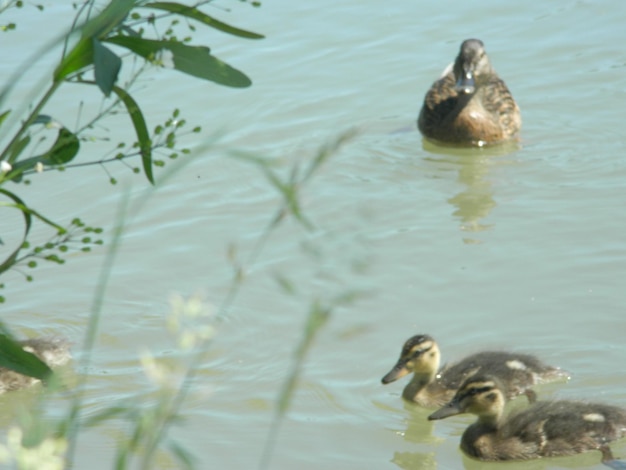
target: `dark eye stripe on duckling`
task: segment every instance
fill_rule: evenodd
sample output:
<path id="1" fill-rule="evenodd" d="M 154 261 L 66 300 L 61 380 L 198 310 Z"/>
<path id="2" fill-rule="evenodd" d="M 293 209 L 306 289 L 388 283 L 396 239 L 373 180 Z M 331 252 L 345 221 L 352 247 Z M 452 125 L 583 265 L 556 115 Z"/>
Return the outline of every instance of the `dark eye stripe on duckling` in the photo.
<path id="1" fill-rule="evenodd" d="M 409 354 L 413 357 L 417 357 L 431 350 L 433 346 L 433 342 L 427 342 L 412 348 Z"/>
<path id="2" fill-rule="evenodd" d="M 495 382 L 479 382 L 469 384 L 459 393 L 459 397 L 461 400 L 465 398 L 478 395 L 483 394 L 487 392 L 492 391 L 496 388 Z"/>
<path id="3" fill-rule="evenodd" d="M 430 336 L 426 335 L 417 335 L 407 341 L 404 346 L 402 352 L 402 356 L 416 356 L 425 352 L 432 349 L 434 341 Z"/>

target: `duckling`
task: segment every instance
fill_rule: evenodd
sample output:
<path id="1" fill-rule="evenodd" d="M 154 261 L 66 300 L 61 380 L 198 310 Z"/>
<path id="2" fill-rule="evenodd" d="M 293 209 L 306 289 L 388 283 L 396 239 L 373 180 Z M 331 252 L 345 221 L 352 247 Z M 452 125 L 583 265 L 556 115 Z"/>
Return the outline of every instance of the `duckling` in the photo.
<path id="1" fill-rule="evenodd" d="M 43 337 L 24 340 L 18 342 L 22 347 L 22 349 L 35 355 L 52 368 L 63 366 L 71 360 L 71 355 L 68 342 L 64 339 L 56 337 Z M 40 382 L 38 379 L 24 375 L 4 367 L 0 367 L 0 394 L 29 387 Z"/>
<path id="2" fill-rule="evenodd" d="M 447 67 L 440 79 L 433 83 L 426 95 L 417 123 L 421 133 L 427 138 L 446 143 L 480 146 L 502 142 L 516 138 L 521 128 L 521 117 L 519 108 L 503 80 L 499 78 L 492 66 L 485 50 L 483 42 L 477 39 L 468 39 L 463 42 L 453 65 Z"/>
<path id="3" fill-rule="evenodd" d="M 506 385 L 505 392 L 508 399 L 524 393 L 531 402 L 535 400 L 534 392 L 529 388 L 535 384 L 570 378 L 569 374 L 561 369 L 543 364 L 540 360 L 531 355 L 496 351 L 481 352 L 469 356 L 456 364 L 443 367 L 440 371 L 440 350 L 434 339 L 428 335 L 416 335 L 406 341 L 402 349 L 400 357 L 394 367 L 382 379 L 382 384 L 387 384 L 413 372 L 413 378 L 404 389 L 402 395 L 405 400 L 427 407 L 438 407 L 450 401 L 464 380 L 473 374 L 489 372 L 497 377 Z"/>
<path id="4" fill-rule="evenodd" d="M 570 455 L 593 450 L 601 450 L 604 463 L 612 461 L 612 455 L 607 443 L 623 437 L 626 433 L 626 409 L 611 405 L 564 400 L 537 402 L 506 417 L 502 417 L 506 399 L 503 384 L 494 376 L 478 374 L 466 380 L 449 403 L 429 416 L 428 420 L 436 420 L 463 413 L 471 413 L 478 416 L 478 420 L 467 428 L 461 439 L 461 449 L 470 457 L 485 461 L 520 460 Z"/>

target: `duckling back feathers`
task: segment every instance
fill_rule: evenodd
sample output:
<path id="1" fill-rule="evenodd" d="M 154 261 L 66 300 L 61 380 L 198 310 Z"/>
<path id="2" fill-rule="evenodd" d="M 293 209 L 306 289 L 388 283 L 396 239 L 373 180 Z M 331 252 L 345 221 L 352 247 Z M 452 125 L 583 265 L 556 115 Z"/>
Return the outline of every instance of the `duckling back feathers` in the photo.
<path id="1" fill-rule="evenodd" d="M 477 374 L 489 374 L 498 378 L 503 385 L 506 397 L 510 399 L 525 392 L 532 385 L 568 378 L 569 374 L 561 369 L 547 365 L 532 355 L 500 351 L 489 351 L 473 354 L 451 366 L 444 366 L 437 377 L 441 384 L 449 389 L 457 390 L 468 377 Z"/>
<path id="2" fill-rule="evenodd" d="M 479 374 L 471 377 L 462 385 L 451 402 L 439 410 L 430 415 L 428 419 L 439 419 L 466 412 L 478 415 L 478 420 L 467 428 L 461 439 L 461 449 L 471 457 L 486 461 L 509 460 L 524 460 L 543 457 L 570 455 L 593 450 L 601 450 L 609 442 L 623 437 L 626 433 L 626 409 L 604 404 L 565 400 L 539 402 L 513 413 L 506 418 L 502 418 L 505 401 L 502 383 L 492 376 Z"/>
<path id="3" fill-rule="evenodd" d="M 452 398 L 465 379 L 477 373 L 489 373 L 499 378 L 505 385 L 506 396 L 510 398 L 526 392 L 530 397 L 529 388 L 536 384 L 566 378 L 568 374 L 560 369 L 546 365 L 531 355 L 506 352 L 483 352 L 471 355 L 454 365 L 445 366 L 439 371 L 440 353 L 437 343 L 428 335 L 417 335 L 404 342 L 400 357 L 395 365 L 382 379 L 382 384 L 387 384 L 413 372 L 411 380 L 403 390 L 403 399 L 428 407 L 441 406 Z"/>

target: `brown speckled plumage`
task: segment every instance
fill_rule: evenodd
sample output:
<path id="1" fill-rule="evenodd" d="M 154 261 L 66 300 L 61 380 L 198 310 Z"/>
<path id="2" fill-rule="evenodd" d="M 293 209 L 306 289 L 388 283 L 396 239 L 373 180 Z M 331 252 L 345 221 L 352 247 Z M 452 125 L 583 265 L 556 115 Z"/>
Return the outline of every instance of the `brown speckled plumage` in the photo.
<path id="1" fill-rule="evenodd" d="M 467 428 L 461 439 L 461 448 L 468 456 L 485 461 L 522 460 L 569 455 L 595 450 L 602 451 L 604 461 L 612 459 L 607 443 L 622 438 L 626 433 L 626 409 L 604 404 L 565 400 L 551 401 L 541 401 L 503 417 L 505 402 L 504 386 L 494 377 L 487 375 L 475 375 L 466 380 L 449 403 L 429 416 L 429 420 L 440 419 L 463 413 L 471 413 L 478 416 L 478 420 Z"/>
<path id="2" fill-rule="evenodd" d="M 396 364 L 382 380 L 383 385 L 392 382 L 408 374 L 413 373 L 411 380 L 403 390 L 403 399 L 427 407 L 440 406 L 450 401 L 463 382 L 473 374 L 488 373 L 494 375 L 506 385 L 505 393 L 509 399 L 522 394 L 527 394 L 530 400 L 534 399 L 531 388 L 535 384 L 567 379 L 569 374 L 561 369 L 543 364 L 538 358 L 527 354 L 499 351 L 489 351 L 473 354 L 452 365 L 447 365 L 439 370 L 440 360 L 440 352 L 437 343 L 428 335 L 416 335 L 406 341 Z"/>
<path id="3" fill-rule="evenodd" d="M 480 40 L 468 39 L 462 43 L 461 48 L 452 68 L 431 86 L 425 97 L 423 106 L 418 118 L 418 128 L 426 138 L 446 143 L 465 145 L 483 145 L 500 143 L 517 137 L 521 127 L 521 119 L 520 110 L 503 80 L 499 78 L 492 66 Z"/>
<path id="4" fill-rule="evenodd" d="M 69 348 L 69 343 L 65 340 L 61 338 L 52 337 L 42 338 L 33 338 L 18 342 L 25 351 L 32 353 L 52 368 L 61 366 L 69 362 L 71 358 L 71 354 Z M 0 366 L 0 394 L 7 392 L 26 388 L 40 382 L 38 379 L 20 374 L 12 370 Z"/>

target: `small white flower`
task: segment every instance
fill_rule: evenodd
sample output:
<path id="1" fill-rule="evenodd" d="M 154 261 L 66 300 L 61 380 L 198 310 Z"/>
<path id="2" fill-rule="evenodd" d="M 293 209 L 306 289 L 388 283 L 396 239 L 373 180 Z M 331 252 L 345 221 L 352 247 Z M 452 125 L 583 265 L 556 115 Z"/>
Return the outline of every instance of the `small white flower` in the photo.
<path id="1" fill-rule="evenodd" d="M 37 162 L 35 166 L 35 171 L 38 173 L 42 173 L 44 168 L 42 162 Z"/>
<path id="2" fill-rule="evenodd" d="M 173 69 L 175 65 L 174 62 L 174 54 L 168 49 L 162 48 L 157 55 L 157 63 L 163 67 L 169 69 Z"/>
<path id="3" fill-rule="evenodd" d="M 65 454 L 67 450 L 67 441 L 63 438 L 47 438 L 40 442 L 39 446 L 25 447 L 22 444 L 23 435 L 22 430 L 16 427 L 12 427 L 7 434 L 7 442 L 6 446 L 0 444 L 0 462 L 5 463 L 14 463 L 19 468 L 23 470 L 62 470 L 65 466 Z"/>
<path id="4" fill-rule="evenodd" d="M 11 164 L 3 160 L 3 161 L 0 162 L 0 172 L 3 173 L 7 173 L 12 170 L 12 168 Z"/>
<path id="5" fill-rule="evenodd" d="M 188 351 L 211 338 L 214 334 L 214 328 L 210 323 L 210 318 L 212 314 L 211 306 L 204 301 L 200 295 L 195 295 L 187 299 L 178 294 L 174 294 L 170 297 L 171 313 L 168 319 L 168 328 L 177 338 L 179 347 L 184 350 Z"/>
<path id="6" fill-rule="evenodd" d="M 150 352 L 146 351 L 140 355 L 140 361 L 147 377 L 156 385 L 160 387 L 166 387 L 170 385 L 169 372 L 163 364 L 158 362 Z"/>

